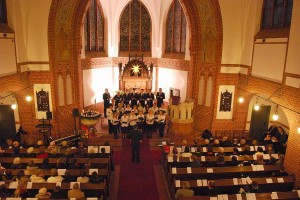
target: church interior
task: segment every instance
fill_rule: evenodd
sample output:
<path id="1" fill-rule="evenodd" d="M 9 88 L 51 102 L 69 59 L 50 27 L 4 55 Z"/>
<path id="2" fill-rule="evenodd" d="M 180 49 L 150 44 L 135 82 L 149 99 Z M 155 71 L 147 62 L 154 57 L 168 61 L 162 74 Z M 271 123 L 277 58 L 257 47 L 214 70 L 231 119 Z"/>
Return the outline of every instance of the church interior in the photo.
<path id="1" fill-rule="evenodd" d="M 40 148 L 48 151 L 53 144 L 56 150 L 68 155 L 76 151 L 76 159 L 83 171 L 90 172 L 93 165 L 98 174 L 104 173 L 102 182 L 80 184 L 80 189 L 90 198 L 127 200 L 142 199 L 180 199 L 185 200 L 210 199 L 300 199 L 300 103 L 300 0 L 294 0 L 0 0 L 0 133 L 1 147 L 0 170 L 1 176 L 9 169 L 13 157 L 21 157 L 21 162 L 25 165 L 30 159 L 25 150 L 34 147 L 36 166 L 42 165 Z M 130 136 L 137 125 L 128 120 L 124 126 L 122 115 L 130 117 L 132 111 L 137 115 L 140 109 L 145 118 L 142 130 L 143 138 L 139 144 L 140 163 L 131 162 L 131 152 L 134 148 L 134 136 Z M 248 154 L 237 154 L 239 163 L 236 167 L 209 165 L 221 157 L 225 163 L 230 163 L 235 147 L 240 152 L 250 147 L 252 166 L 242 165 Z M 14 197 L 37 197 L 40 193 L 39 188 L 46 188 L 50 194 L 56 185 L 47 182 L 27 185 L 28 195 Z M 16 195 L 14 189 L 22 186 L 12 187 L 2 176 L 0 183 L 5 185 L 10 196 Z M 108 157 L 92 156 L 92 152 L 106 148 L 110 143 Z M 61 182 L 61 190 L 78 190 L 79 186 Z M 146 121 L 154 110 L 156 124 Z M 68 172 L 79 178 L 79 168 L 73 168 Z M 54 165 L 59 157 L 49 157 L 49 162 Z M 44 170 L 45 179 L 52 174 L 51 169 Z M 283 169 L 286 176 L 277 176 L 272 176 Z M 259 188 L 248 193 L 246 187 L 254 188 L 257 183 Z M 163 126 L 159 123 L 160 115 L 164 115 Z M 256 164 L 263 153 L 263 164 Z M 275 159 L 274 164 L 269 164 L 270 156 Z M 199 163 L 199 168 L 192 164 L 195 160 Z M 12 173 L 18 173 L 19 168 L 14 168 Z M 258 151 L 260 146 L 264 148 L 264 153 Z M 271 153 L 267 153 L 270 145 L 273 149 Z M 114 121 L 117 111 L 120 117 Z M 86 151 L 88 156 L 79 157 Z M 64 148 L 67 141 L 70 148 Z M 83 198 L 67 196 L 63 198 Z M 104 160 L 108 163 L 102 168 Z M 231 141 L 225 146 L 225 140 Z M 18 141 L 18 148 L 13 144 Z M 18 149 L 18 156 L 13 153 Z M 8 142 L 11 138 L 12 147 Z M 125 132 L 128 136 L 122 137 Z M 211 157 L 210 150 L 214 153 Z"/>

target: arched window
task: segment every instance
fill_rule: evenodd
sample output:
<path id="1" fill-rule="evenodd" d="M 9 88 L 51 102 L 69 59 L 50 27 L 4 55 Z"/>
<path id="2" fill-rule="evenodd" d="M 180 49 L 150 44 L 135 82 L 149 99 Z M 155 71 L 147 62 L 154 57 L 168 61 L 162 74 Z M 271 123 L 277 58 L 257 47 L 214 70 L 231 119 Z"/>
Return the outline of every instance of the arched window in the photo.
<path id="1" fill-rule="evenodd" d="M 84 26 L 85 46 L 85 50 L 88 51 L 103 51 L 104 49 L 104 18 L 102 13 L 101 10 L 100 2 L 97 0 L 90 0 L 90 7 L 87 12 L 84 21 Z"/>
<path id="2" fill-rule="evenodd" d="M 186 24 L 187 24 L 185 15 L 181 6 L 179 0 L 173 0 L 173 2 L 170 7 L 169 10 L 167 19 L 166 36 L 166 53 L 185 53 L 186 43 Z"/>
<path id="3" fill-rule="evenodd" d="M 125 8 L 121 16 L 120 23 L 120 51 L 126 51 L 130 52 L 135 51 L 139 52 L 146 51 L 151 51 L 151 18 L 146 8 L 140 0 L 132 0 Z"/>
<path id="4" fill-rule="evenodd" d="M 7 24 L 7 15 L 6 4 L 6 0 L 0 0 L 0 23 Z"/>
<path id="5" fill-rule="evenodd" d="M 262 19 L 262 23 L 261 28 L 264 29 L 281 28 L 286 27 L 290 27 L 292 15 L 293 1 L 294 0 L 264 0 L 263 10 Z"/>

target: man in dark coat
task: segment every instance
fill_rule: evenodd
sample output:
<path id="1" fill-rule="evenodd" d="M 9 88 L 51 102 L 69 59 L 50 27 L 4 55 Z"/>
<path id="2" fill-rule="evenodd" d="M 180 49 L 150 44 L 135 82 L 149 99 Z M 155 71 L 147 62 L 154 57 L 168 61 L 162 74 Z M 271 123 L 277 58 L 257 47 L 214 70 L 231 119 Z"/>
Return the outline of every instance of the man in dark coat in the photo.
<path id="1" fill-rule="evenodd" d="M 162 88 L 159 88 L 159 93 L 158 91 L 156 96 L 157 102 L 157 106 L 160 108 L 162 104 L 164 99 L 165 99 L 165 94 L 166 93 L 162 92 Z"/>
<path id="2" fill-rule="evenodd" d="M 104 113 L 105 117 L 107 117 L 106 114 L 107 107 L 108 109 L 110 105 L 110 100 L 111 96 L 110 98 L 110 92 L 109 94 L 107 87 L 105 90 L 105 93 L 103 93 L 104 109 Z"/>
<path id="3" fill-rule="evenodd" d="M 131 143 L 132 149 L 132 162 L 140 162 L 139 151 L 140 153 L 140 144 L 142 141 L 142 133 L 138 130 L 138 126 L 136 125 L 134 126 L 133 127 L 133 131 L 132 129 L 129 133 L 129 138 Z"/>

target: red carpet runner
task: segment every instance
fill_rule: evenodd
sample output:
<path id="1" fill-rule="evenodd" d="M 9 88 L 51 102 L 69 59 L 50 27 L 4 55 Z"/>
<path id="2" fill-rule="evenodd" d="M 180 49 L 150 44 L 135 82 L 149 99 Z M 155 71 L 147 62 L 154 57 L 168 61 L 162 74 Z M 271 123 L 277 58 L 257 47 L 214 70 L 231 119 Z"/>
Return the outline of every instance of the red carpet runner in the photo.
<path id="1" fill-rule="evenodd" d="M 118 200 L 159 200 L 156 182 L 153 165 L 155 164 L 157 165 L 159 160 L 159 156 L 155 153 L 150 151 L 149 144 L 149 139 L 143 139 L 143 143 L 141 145 L 140 157 L 141 161 L 140 163 L 135 163 L 131 161 L 131 146 L 128 139 L 123 139 L 122 150 L 120 160 L 120 171 L 118 195 Z"/>

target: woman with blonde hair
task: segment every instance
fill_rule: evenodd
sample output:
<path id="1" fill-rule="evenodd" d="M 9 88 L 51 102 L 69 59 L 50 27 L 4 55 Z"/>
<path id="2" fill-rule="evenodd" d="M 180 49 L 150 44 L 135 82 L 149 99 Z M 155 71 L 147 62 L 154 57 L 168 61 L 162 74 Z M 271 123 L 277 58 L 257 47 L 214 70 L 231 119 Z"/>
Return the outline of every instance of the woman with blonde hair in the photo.
<path id="1" fill-rule="evenodd" d="M 51 193 L 50 193 L 46 190 L 48 189 L 44 187 L 40 189 L 39 190 L 38 194 L 35 195 L 35 198 L 38 198 L 38 200 L 46 199 L 50 199 L 51 195 Z"/>
<path id="2" fill-rule="evenodd" d="M 15 157 L 12 164 L 10 168 L 13 169 L 21 169 L 22 168 L 21 161 L 20 157 Z"/>
<path id="3" fill-rule="evenodd" d="M 175 199 L 180 199 L 182 197 L 190 197 L 194 196 L 194 191 L 190 189 L 190 185 L 188 181 L 183 181 L 182 184 L 182 189 L 178 189 L 176 192 L 175 197 Z"/>

